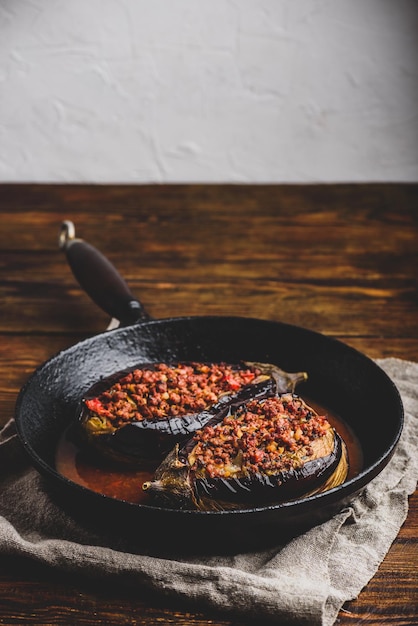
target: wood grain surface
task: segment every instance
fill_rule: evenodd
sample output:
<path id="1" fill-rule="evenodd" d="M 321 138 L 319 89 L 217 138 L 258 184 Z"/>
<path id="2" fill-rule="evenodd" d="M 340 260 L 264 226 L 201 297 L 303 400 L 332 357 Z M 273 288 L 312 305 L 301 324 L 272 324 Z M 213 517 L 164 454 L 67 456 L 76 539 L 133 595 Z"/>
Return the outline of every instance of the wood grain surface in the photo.
<path id="1" fill-rule="evenodd" d="M 79 235 L 95 245 L 113 262 L 153 318 L 187 315 L 241 315 L 298 324 L 341 340 L 374 358 L 391 356 L 418 361 L 418 184 L 312 185 L 0 185 L 0 425 L 11 419 L 18 391 L 35 368 L 58 351 L 105 329 L 110 319 L 96 307 L 76 283 L 58 246 L 58 233 L 62 220 L 73 220 Z M 132 624 L 136 625 L 177 624 L 184 626 L 246 626 L 249 622 L 156 597 L 138 591 L 134 594 L 60 576 L 28 561 L 0 560 L 0 624 Z M 416 625 L 418 620 L 418 496 L 413 494 L 407 520 L 374 578 L 355 601 L 347 603 L 336 622 L 341 625 Z"/>

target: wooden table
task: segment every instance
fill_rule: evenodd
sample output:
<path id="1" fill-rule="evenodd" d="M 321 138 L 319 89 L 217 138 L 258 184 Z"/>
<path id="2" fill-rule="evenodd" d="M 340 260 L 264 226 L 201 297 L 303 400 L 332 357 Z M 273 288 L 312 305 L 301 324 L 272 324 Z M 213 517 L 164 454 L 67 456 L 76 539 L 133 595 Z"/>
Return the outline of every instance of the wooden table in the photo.
<path id="1" fill-rule="evenodd" d="M 392 356 L 418 361 L 418 185 L 408 184 L 265 186 L 226 185 L 142 186 L 46 185 L 0 185 L 0 298 L 0 424 L 13 416 L 16 394 L 33 369 L 54 353 L 104 329 L 109 320 L 78 287 L 57 244 L 60 222 L 66 218 L 75 222 L 77 234 L 97 246 L 112 260 L 147 310 L 155 318 L 183 315 L 230 314 L 264 318 L 301 325 L 339 339 L 374 358 Z M 0 562 L 0 624 L 174 624 L 208 626 L 244 626 L 243 620 L 190 610 L 184 605 L 136 591 L 135 595 L 85 583 L 10 560 Z M 348 603 L 340 615 L 338 624 L 418 624 L 418 495 L 411 497 L 409 517 L 374 578 L 355 601 Z"/>

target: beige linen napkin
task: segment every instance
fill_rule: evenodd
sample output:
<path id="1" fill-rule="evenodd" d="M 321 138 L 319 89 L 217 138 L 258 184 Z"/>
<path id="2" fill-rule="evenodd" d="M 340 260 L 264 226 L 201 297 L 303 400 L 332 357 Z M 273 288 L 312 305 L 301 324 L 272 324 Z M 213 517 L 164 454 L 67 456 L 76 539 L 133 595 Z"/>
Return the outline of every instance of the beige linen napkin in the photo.
<path id="1" fill-rule="evenodd" d="M 109 538 L 93 533 L 79 525 L 49 499 L 43 480 L 28 463 L 15 434 L 13 419 L 0 434 L 0 554 L 21 555 L 68 573 L 108 579 L 124 587 L 147 587 L 167 596 L 182 597 L 201 610 L 206 607 L 241 617 L 263 619 L 278 624 L 302 624 L 331 626 L 344 602 L 354 599 L 373 576 L 406 518 L 408 506 L 408 497 L 416 488 L 418 477 L 418 364 L 396 359 L 384 359 L 377 361 L 397 385 L 404 403 L 406 418 L 404 431 L 394 456 L 385 470 L 367 486 L 352 505 L 327 522 L 292 540 L 264 551 L 224 556 L 187 557 L 181 554 L 162 557 L 143 552 L 135 553 L 122 540 L 116 545 Z"/>

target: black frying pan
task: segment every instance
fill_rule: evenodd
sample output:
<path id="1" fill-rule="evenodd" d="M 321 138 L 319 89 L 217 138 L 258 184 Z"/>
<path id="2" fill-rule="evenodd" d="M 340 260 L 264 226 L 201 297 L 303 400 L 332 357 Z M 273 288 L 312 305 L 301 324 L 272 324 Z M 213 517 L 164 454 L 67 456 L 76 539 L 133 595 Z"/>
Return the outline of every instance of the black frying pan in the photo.
<path id="1" fill-rule="evenodd" d="M 150 319 L 111 264 L 94 248 L 85 242 L 75 238 L 72 222 L 64 222 L 60 242 L 76 278 L 98 305 L 121 322 L 120 327 L 85 340 L 51 358 L 34 372 L 18 396 L 15 416 L 19 437 L 34 466 L 47 478 L 45 485 L 73 517 L 79 517 L 84 524 L 107 529 L 112 533 L 143 537 L 148 546 L 174 545 L 196 549 L 245 549 L 294 535 L 328 519 L 347 505 L 362 488 L 381 472 L 392 456 L 400 436 L 403 424 L 403 406 L 395 385 L 373 361 L 345 344 L 307 329 L 283 323 L 251 318 L 210 316 L 173 318 L 157 320 Z M 306 371 L 309 377 L 303 388 L 303 394 L 330 409 L 343 418 L 355 433 L 361 445 L 364 461 L 361 472 L 340 486 L 323 493 L 282 504 L 229 511 L 187 511 L 130 503 L 98 494 L 63 477 L 55 470 L 54 457 L 57 443 L 63 431 L 74 419 L 78 403 L 86 391 L 101 378 L 141 363 L 175 360 L 218 362 L 258 361 L 275 363 L 287 371 Z"/>

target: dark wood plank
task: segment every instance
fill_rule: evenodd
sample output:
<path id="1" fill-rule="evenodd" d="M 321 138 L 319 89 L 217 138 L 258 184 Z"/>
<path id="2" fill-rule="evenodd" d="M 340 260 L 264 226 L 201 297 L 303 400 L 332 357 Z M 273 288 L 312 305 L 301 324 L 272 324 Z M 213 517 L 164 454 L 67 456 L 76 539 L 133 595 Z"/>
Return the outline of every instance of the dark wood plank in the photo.
<path id="1" fill-rule="evenodd" d="M 17 186 L 0 186 L 0 197 L 9 208 L 1 213 L 0 248 L 1 288 L 8 305 L 0 318 L 0 330 L 18 332 L 28 324 L 23 314 L 27 310 L 35 332 L 45 332 L 49 309 L 55 311 L 53 332 L 65 332 L 71 323 L 87 333 L 99 332 L 106 319 L 83 297 L 57 248 L 58 229 L 63 216 L 74 219 L 80 234 L 104 251 L 115 264 L 149 312 L 156 318 L 199 314 L 248 315 L 306 326 L 327 334 L 349 336 L 376 336 L 406 337 L 417 332 L 416 304 L 417 280 L 411 269 L 418 261 L 418 216 L 413 200 L 416 194 L 416 186 L 373 185 L 362 187 L 365 196 L 358 199 L 352 186 L 283 186 L 279 198 L 271 186 L 169 186 L 156 192 L 154 187 L 107 187 L 74 186 L 58 187 L 29 186 L 32 212 Z M 382 312 L 391 319 L 402 313 L 402 322 L 389 329 Z M 39 215 L 33 212 L 39 202 L 43 207 Z M 31 249 L 39 253 L 32 259 L 28 259 Z M 33 306 L 39 315 L 30 315 Z"/>

